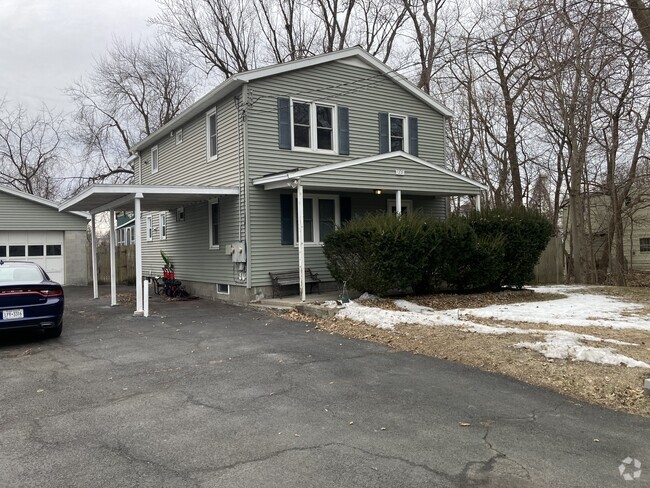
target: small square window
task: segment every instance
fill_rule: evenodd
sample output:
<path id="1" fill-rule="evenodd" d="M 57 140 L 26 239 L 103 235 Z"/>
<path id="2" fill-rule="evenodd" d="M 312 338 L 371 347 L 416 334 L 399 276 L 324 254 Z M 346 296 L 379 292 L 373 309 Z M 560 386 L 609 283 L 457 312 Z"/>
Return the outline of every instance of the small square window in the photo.
<path id="1" fill-rule="evenodd" d="M 24 257 L 25 255 L 25 246 L 23 245 L 10 245 L 9 248 L 9 257 Z"/>
<path id="2" fill-rule="evenodd" d="M 646 238 L 641 238 L 639 239 L 640 247 L 640 252 L 644 253 L 649 252 L 650 252 L 650 237 Z"/>
<path id="3" fill-rule="evenodd" d="M 180 129 L 178 129 L 175 133 L 175 137 L 176 145 L 178 145 L 182 143 L 183 141 L 183 132 L 182 128 Z"/>
<path id="4" fill-rule="evenodd" d="M 44 255 L 44 246 L 42 245 L 29 245 L 28 248 L 28 256 L 33 257 L 45 256 Z"/>
<path id="5" fill-rule="evenodd" d="M 49 256 L 61 256 L 62 254 L 62 247 L 59 243 L 55 245 L 47 245 L 46 248 L 46 255 Z"/>
<path id="6" fill-rule="evenodd" d="M 230 292 L 229 284 L 224 284 L 218 283 L 217 286 L 217 293 L 220 294 L 229 294 Z"/>

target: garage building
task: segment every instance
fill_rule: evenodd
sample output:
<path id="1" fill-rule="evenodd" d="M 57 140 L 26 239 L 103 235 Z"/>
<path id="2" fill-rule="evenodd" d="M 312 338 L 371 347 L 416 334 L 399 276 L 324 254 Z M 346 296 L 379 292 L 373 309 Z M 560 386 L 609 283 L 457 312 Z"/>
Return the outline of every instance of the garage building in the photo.
<path id="1" fill-rule="evenodd" d="M 45 269 L 52 279 L 66 285 L 84 285 L 88 284 L 87 259 L 87 227 L 89 216 L 78 212 L 59 212 L 57 203 L 4 186 L 0 186 L 0 259 L 19 260 L 29 260 L 37 263 Z"/>

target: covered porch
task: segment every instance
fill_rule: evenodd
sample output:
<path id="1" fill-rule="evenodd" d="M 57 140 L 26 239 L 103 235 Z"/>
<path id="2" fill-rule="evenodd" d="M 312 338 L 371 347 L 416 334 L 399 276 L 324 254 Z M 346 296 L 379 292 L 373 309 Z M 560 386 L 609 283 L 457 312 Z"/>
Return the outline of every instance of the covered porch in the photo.
<path id="1" fill-rule="evenodd" d="M 133 211 L 135 230 L 133 238 L 135 243 L 136 305 L 135 315 L 144 315 L 142 256 L 142 211 L 165 211 L 200 203 L 222 196 L 240 194 L 237 187 L 180 186 L 176 185 L 94 185 L 59 205 L 59 211 L 85 211 L 91 214 L 92 275 L 93 279 L 93 298 L 99 298 L 98 270 L 97 265 L 97 215 L 104 212 L 109 212 L 110 279 L 111 297 L 111 306 L 117 305 L 116 256 L 115 211 Z"/>
<path id="2" fill-rule="evenodd" d="M 475 196 L 476 207 L 480 210 L 480 195 L 488 187 L 436 164 L 430 163 L 412 155 L 399 151 L 306 169 L 298 168 L 292 171 L 271 174 L 255 179 L 253 184 L 265 190 L 278 192 L 290 190 L 294 194 L 295 203 L 296 241 L 298 250 L 299 290 L 301 301 L 306 301 L 305 264 L 306 223 L 308 236 L 312 229 L 317 225 L 312 215 L 305 216 L 306 208 L 308 213 L 314 208 L 313 195 L 326 193 L 333 194 L 371 194 L 388 196 L 386 211 L 392 211 L 398 215 L 415 210 L 418 206 L 412 203 L 417 200 L 436 198 L 440 218 L 446 217 L 446 196 Z M 344 220 L 342 204 L 337 202 L 336 222 L 338 226 Z M 347 219 L 354 214 L 348 211 Z"/>

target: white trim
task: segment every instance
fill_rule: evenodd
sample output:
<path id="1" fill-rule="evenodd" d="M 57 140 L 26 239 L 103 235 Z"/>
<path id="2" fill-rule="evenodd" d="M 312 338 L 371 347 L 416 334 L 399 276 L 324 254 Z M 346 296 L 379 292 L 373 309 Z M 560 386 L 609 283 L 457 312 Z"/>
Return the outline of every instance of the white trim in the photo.
<path id="1" fill-rule="evenodd" d="M 150 154 L 151 175 L 152 174 L 156 174 L 159 170 L 159 154 L 158 145 L 151 147 Z"/>
<path id="2" fill-rule="evenodd" d="M 393 150 L 392 145 L 391 122 L 391 118 L 397 118 L 402 119 L 403 123 L 403 146 L 402 151 L 409 154 L 409 139 L 408 120 L 408 116 L 394 113 L 388 113 L 388 138 L 389 152 L 398 152 Z"/>
<path id="3" fill-rule="evenodd" d="M 208 219 L 209 223 L 208 234 L 208 239 L 209 249 L 215 250 L 221 249 L 219 243 L 221 236 L 220 222 L 217 222 L 217 244 L 214 244 L 212 240 L 213 223 L 212 218 L 212 206 L 220 203 L 218 198 L 208 201 Z M 217 216 L 220 221 L 221 206 L 218 206 L 218 214 Z"/>
<path id="4" fill-rule="evenodd" d="M 217 115 L 216 107 L 208 111 L 205 116 L 206 145 L 206 158 L 208 162 L 218 159 L 218 142 Z M 214 135 L 215 141 L 215 154 L 211 154 L 211 141 L 212 135 L 210 131 L 210 119 L 214 114 L 214 121 L 215 131 Z"/>
<path id="5" fill-rule="evenodd" d="M 453 112 L 443 104 L 424 92 L 408 80 L 358 46 L 307 58 L 248 71 L 234 75 L 186 109 L 169 122 L 130 148 L 132 152 L 142 149 L 161 137 L 207 109 L 243 85 L 251 81 L 310 67 L 345 59 L 356 59 L 381 73 L 420 100 L 445 117 L 453 117 Z"/>
<path id="6" fill-rule="evenodd" d="M 410 215 L 413 213 L 413 200 L 409 199 L 401 199 L 401 207 L 406 207 L 406 213 Z M 392 207 L 396 207 L 395 208 L 397 212 L 397 199 L 387 199 L 387 209 L 388 213 L 391 213 Z"/>
<path id="7" fill-rule="evenodd" d="M 487 186 L 479 183 L 469 178 L 437 165 L 425 161 L 417 157 L 401 151 L 381 154 L 368 157 L 351 160 L 319 166 L 303 170 L 271 175 L 266 177 L 258 178 L 253 181 L 253 185 L 264 185 L 281 182 L 287 180 L 297 180 L 303 177 L 367 163 L 375 162 L 396 157 L 403 157 L 417 163 L 442 173 L 456 178 L 483 190 L 487 190 Z"/>
<path id="8" fill-rule="evenodd" d="M 335 104 L 297 98 L 290 98 L 290 105 L 289 109 L 290 115 L 291 150 L 295 151 L 299 151 L 330 154 L 338 154 L 338 106 Z M 295 146 L 294 135 L 294 114 L 293 107 L 294 103 L 297 103 L 309 105 L 309 147 L 299 146 Z M 324 149 L 318 148 L 317 106 L 319 106 L 331 109 L 332 113 L 332 149 Z"/>
<path id="9" fill-rule="evenodd" d="M 183 128 L 180 128 L 175 131 L 175 142 L 177 146 L 183 142 Z"/>
<path id="10" fill-rule="evenodd" d="M 158 213 L 159 221 L 159 240 L 166 240 L 167 238 L 167 232 L 168 228 L 167 221 L 167 212 L 163 211 Z"/>
<path id="11" fill-rule="evenodd" d="M 218 283 L 216 285 L 216 290 L 217 294 L 222 295 L 230 295 L 230 284 Z M 220 285 L 221 286 L 225 286 L 227 290 L 227 291 L 224 292 L 219 290 Z"/>
<path id="12" fill-rule="evenodd" d="M 312 200 L 312 227 L 313 241 L 304 241 L 304 245 L 307 247 L 315 247 L 322 246 L 323 242 L 320 238 L 320 219 L 318 201 L 321 200 L 334 200 L 335 228 L 340 227 L 340 203 L 338 195 L 305 193 L 303 196 L 303 213 L 304 215 L 304 200 Z M 294 222 L 297 222 L 297 195 L 294 195 L 293 202 L 293 216 Z M 293 224 L 294 232 L 294 247 L 299 245 L 298 239 L 297 226 Z M 305 216 L 303 215 L 303 222 Z"/>
<path id="13" fill-rule="evenodd" d="M 145 219 L 146 223 L 146 241 L 152 241 L 153 239 L 153 219 L 152 215 L 147 215 Z"/>

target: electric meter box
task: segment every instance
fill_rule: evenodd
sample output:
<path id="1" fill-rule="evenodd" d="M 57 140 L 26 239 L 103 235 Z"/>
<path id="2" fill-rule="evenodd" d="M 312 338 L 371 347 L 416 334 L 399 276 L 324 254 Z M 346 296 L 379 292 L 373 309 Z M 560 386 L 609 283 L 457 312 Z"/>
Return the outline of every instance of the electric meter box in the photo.
<path id="1" fill-rule="evenodd" d="M 237 263 L 246 263 L 247 261 L 245 241 L 239 241 L 231 244 L 232 253 L 231 255 L 232 257 L 232 262 Z"/>

